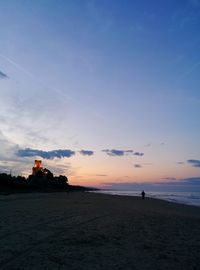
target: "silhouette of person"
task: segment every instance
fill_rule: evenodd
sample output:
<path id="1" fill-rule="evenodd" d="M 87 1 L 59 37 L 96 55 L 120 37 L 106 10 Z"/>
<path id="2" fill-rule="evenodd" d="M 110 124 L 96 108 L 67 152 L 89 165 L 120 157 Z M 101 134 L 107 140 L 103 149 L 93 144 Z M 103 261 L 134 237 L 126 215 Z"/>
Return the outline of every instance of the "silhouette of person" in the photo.
<path id="1" fill-rule="evenodd" d="M 144 189 L 141 193 L 143 201 L 145 198 L 145 194 Z"/>

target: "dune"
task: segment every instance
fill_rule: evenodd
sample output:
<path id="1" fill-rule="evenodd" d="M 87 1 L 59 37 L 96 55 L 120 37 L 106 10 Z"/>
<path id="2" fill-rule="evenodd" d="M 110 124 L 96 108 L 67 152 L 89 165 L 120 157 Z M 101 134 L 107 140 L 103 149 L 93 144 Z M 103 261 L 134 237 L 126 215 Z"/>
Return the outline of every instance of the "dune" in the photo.
<path id="1" fill-rule="evenodd" d="M 200 208 L 151 199 L 142 200 L 138 197 L 116 196 L 83 192 L 39 193 L 0 195 L 0 263 L 1 269 L 82 269 L 146 269 L 200 269 L 200 236 L 199 232 L 200 224 Z"/>

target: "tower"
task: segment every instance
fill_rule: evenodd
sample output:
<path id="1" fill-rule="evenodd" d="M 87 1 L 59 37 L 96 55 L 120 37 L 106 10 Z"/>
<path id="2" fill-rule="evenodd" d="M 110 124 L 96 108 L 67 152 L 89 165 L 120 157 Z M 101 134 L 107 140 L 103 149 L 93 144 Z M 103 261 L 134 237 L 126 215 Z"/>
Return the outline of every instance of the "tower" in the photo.
<path id="1" fill-rule="evenodd" d="M 35 160 L 34 167 L 32 169 L 32 175 L 37 176 L 38 174 L 38 172 L 42 171 L 42 169 L 41 165 L 42 161 L 40 160 Z"/>

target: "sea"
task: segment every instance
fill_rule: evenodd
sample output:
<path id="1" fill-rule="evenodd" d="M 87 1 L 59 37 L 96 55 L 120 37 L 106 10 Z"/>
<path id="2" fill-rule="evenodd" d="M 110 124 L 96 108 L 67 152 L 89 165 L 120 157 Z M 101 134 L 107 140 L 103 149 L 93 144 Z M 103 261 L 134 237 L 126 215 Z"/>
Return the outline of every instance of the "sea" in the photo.
<path id="1" fill-rule="evenodd" d="M 172 202 L 183 204 L 196 206 L 200 207 L 200 192 L 171 192 L 153 191 L 149 191 L 147 192 L 146 193 L 146 197 L 159 199 Z M 136 191 L 114 190 L 99 190 L 94 192 L 100 193 L 113 195 L 130 196 L 141 196 L 141 192 Z"/>

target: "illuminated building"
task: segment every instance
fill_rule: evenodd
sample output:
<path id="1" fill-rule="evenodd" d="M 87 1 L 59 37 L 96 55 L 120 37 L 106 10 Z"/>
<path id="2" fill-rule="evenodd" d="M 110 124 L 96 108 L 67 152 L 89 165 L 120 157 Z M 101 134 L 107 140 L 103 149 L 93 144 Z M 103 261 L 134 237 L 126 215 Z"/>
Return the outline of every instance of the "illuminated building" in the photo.
<path id="1" fill-rule="evenodd" d="M 44 178 L 42 177 L 52 178 L 53 176 L 53 175 L 50 170 L 49 170 L 45 168 L 41 167 L 42 161 L 40 160 L 35 160 L 34 167 L 33 165 L 32 171 L 32 175 L 37 177 L 41 177 Z"/>
<path id="2" fill-rule="evenodd" d="M 43 168 L 41 166 L 42 161 L 40 160 L 35 160 L 34 167 L 32 169 L 32 175 L 37 176 L 39 172 L 42 172 L 43 170 Z"/>

